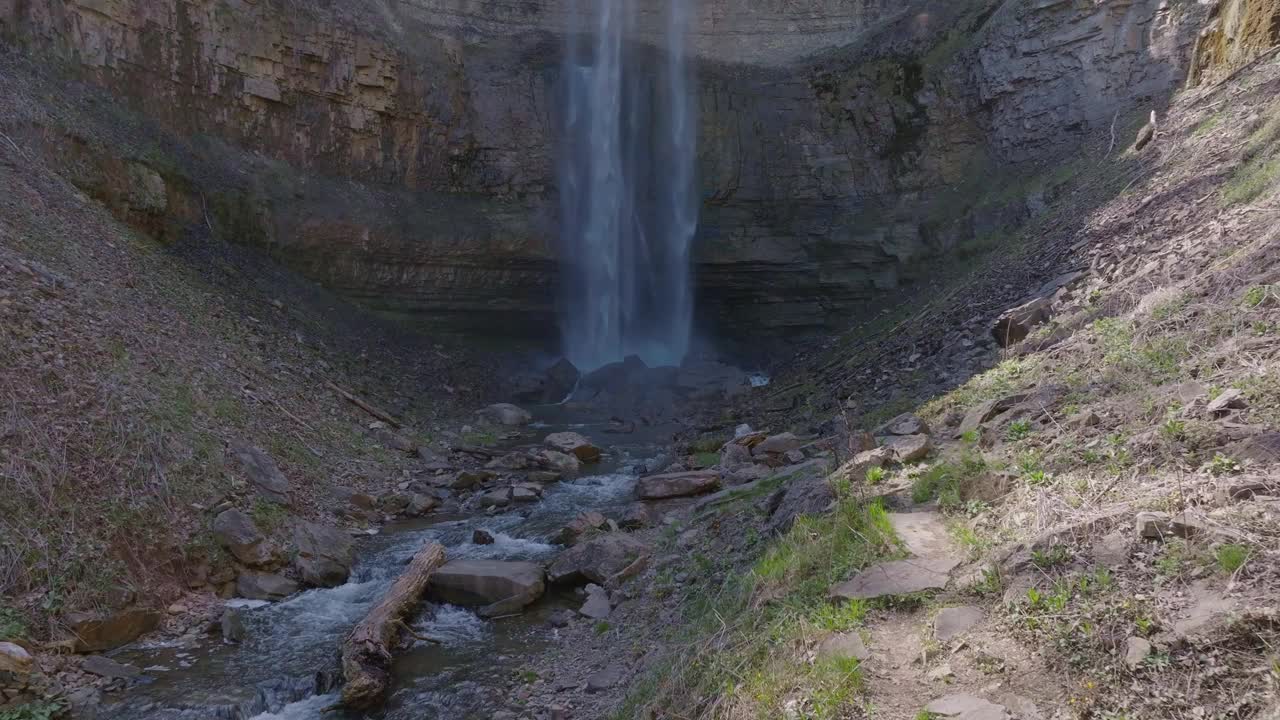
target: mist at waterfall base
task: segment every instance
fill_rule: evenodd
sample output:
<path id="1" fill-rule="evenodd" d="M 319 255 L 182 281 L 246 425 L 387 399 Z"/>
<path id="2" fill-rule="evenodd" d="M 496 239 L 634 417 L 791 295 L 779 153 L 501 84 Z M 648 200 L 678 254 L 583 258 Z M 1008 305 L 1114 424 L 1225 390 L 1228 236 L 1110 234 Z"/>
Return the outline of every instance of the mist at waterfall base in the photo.
<path id="1" fill-rule="evenodd" d="M 679 365 L 689 350 L 693 306 L 689 248 L 697 227 L 698 202 L 694 174 L 696 132 L 686 38 L 692 0 L 667 0 L 663 48 L 645 48 L 628 40 L 635 26 L 635 3 L 624 0 L 580 0 L 571 15 L 562 71 L 559 164 L 561 226 L 559 252 L 561 269 L 560 318 L 565 355 L 580 369 L 591 370 L 636 354 L 650 366 Z"/>

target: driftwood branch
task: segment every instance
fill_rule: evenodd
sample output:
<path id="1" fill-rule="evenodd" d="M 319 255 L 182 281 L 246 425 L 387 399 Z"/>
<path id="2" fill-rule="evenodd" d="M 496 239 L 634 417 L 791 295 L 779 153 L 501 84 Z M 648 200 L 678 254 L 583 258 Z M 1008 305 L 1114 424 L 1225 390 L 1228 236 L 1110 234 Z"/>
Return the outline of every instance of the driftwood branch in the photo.
<path id="1" fill-rule="evenodd" d="M 419 604 L 428 584 L 431 574 L 445 562 L 445 548 L 437 543 L 429 543 L 416 554 L 404 571 L 377 603 L 347 637 L 342 646 L 342 668 L 345 680 L 342 692 L 342 705 L 351 708 L 368 708 L 381 703 L 389 684 L 392 654 L 401 630 L 406 628 L 405 620 Z"/>
<path id="2" fill-rule="evenodd" d="M 327 386 L 345 400 L 355 405 L 369 414 L 374 417 L 385 422 L 394 428 L 398 429 L 402 427 L 402 423 L 397 420 L 390 414 L 371 404 L 337 385 L 331 381 L 326 381 Z"/>

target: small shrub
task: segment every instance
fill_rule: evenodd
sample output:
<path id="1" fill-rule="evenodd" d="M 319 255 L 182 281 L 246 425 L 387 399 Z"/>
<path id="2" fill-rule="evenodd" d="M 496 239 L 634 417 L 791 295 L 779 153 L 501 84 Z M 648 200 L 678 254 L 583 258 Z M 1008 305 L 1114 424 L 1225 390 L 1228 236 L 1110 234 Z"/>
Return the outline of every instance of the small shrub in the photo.
<path id="1" fill-rule="evenodd" d="M 1173 441 L 1178 441 L 1183 439 L 1186 434 L 1186 425 L 1184 421 L 1177 419 L 1168 419 L 1159 429 L 1160 434 L 1167 439 Z"/>
<path id="2" fill-rule="evenodd" d="M 974 445 L 978 443 L 980 438 L 980 432 L 977 430 L 968 430 L 961 434 L 961 439 L 965 444 Z"/>
<path id="3" fill-rule="evenodd" d="M 1208 469 L 1211 475 L 1218 476 L 1236 474 L 1242 471 L 1241 465 L 1236 461 L 1218 452 L 1209 463 Z"/>
<path id="4" fill-rule="evenodd" d="M 611 625 L 606 621 L 603 620 L 596 623 L 593 627 L 593 631 L 598 635 L 604 635 L 611 629 Z"/>
<path id="5" fill-rule="evenodd" d="M 867 470 L 866 475 L 866 480 L 867 484 L 872 486 L 881 484 L 884 480 L 886 476 L 886 470 L 882 467 L 872 467 Z"/>
<path id="6" fill-rule="evenodd" d="M 27 637 L 27 628 L 25 620 L 17 611 L 0 604 L 0 641 L 7 641 L 21 639 Z"/>
<path id="7" fill-rule="evenodd" d="M 1227 574 L 1233 574 L 1246 564 L 1251 554 L 1250 548 L 1237 544 L 1224 544 L 1215 551 L 1215 559 L 1220 570 Z"/>
<path id="8" fill-rule="evenodd" d="M 64 707 L 61 701 L 41 701 L 22 705 L 0 708 L 0 720 L 51 720 L 62 716 Z"/>
<path id="9" fill-rule="evenodd" d="M 1032 563 L 1040 569 L 1048 569 L 1069 563 L 1072 558 L 1071 553 L 1065 545 L 1055 545 L 1045 550 L 1033 550 L 1031 554 Z"/>
<path id="10" fill-rule="evenodd" d="M 1006 434 L 1006 439 L 1013 441 L 1018 441 L 1024 439 L 1030 435 L 1032 431 L 1031 423 L 1026 420 L 1019 420 L 1011 423 L 1007 429 Z"/>
<path id="11" fill-rule="evenodd" d="M 716 466 L 720 460 L 718 453 L 712 452 L 698 452 L 693 457 L 693 463 L 696 469 L 703 469 Z"/>
<path id="12" fill-rule="evenodd" d="M 257 500 L 250 514 L 253 520 L 264 533 L 270 533 L 280 526 L 287 517 L 287 513 L 282 506 L 263 500 Z"/>
<path id="13" fill-rule="evenodd" d="M 1275 291 L 1275 286 L 1269 285 L 1263 285 L 1261 286 L 1253 286 L 1247 289 L 1242 299 L 1242 303 L 1246 308 L 1251 309 L 1261 306 Z"/>

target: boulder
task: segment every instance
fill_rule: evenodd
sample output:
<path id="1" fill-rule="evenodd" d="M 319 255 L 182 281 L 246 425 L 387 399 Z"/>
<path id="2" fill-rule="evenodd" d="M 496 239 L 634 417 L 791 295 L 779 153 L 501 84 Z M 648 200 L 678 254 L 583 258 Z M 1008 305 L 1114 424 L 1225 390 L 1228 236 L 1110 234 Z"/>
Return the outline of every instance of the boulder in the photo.
<path id="1" fill-rule="evenodd" d="M 760 442 L 751 449 L 753 455 L 759 457 L 771 454 L 784 454 L 792 450 L 796 450 L 803 445 L 804 441 L 792 433 L 788 432 L 769 436 Z"/>
<path id="2" fill-rule="evenodd" d="M 541 498 L 541 487 L 535 484 L 521 483 L 514 485 L 511 489 L 511 501 L 517 503 L 530 503 L 535 502 Z"/>
<path id="3" fill-rule="evenodd" d="M 410 501 L 402 513 L 412 517 L 418 517 L 424 515 L 438 507 L 442 502 L 435 496 L 415 492 L 410 495 Z"/>
<path id="4" fill-rule="evenodd" d="M 745 446 L 733 442 L 729 442 L 721 450 L 719 464 L 726 469 L 733 470 L 740 466 L 753 464 L 754 460 L 750 449 Z"/>
<path id="5" fill-rule="evenodd" d="M 590 583 L 586 588 L 587 599 L 579 610 L 579 614 L 594 620 L 603 620 L 611 614 L 612 608 L 607 591 L 598 585 Z"/>
<path id="6" fill-rule="evenodd" d="M 545 590 L 544 572 L 540 565 L 530 562 L 516 562 L 493 560 L 455 560 L 447 563 L 432 574 L 427 596 L 435 600 L 465 606 L 490 606 L 501 603 L 517 610 L 537 600 Z"/>
<path id="7" fill-rule="evenodd" d="M 65 623 L 76 639 L 75 647 L 77 652 L 100 652 L 114 649 L 129 643 L 158 627 L 161 617 L 160 612 L 138 608 L 127 608 L 119 610 L 96 612 L 73 612 L 66 616 Z"/>
<path id="8" fill-rule="evenodd" d="M 29 675 L 34 668 L 34 658 L 27 650 L 16 644 L 8 642 L 0 642 L 0 673 L 8 673 L 19 676 Z"/>
<path id="9" fill-rule="evenodd" d="M 874 435 L 896 435 L 894 436 L 929 434 L 930 430 L 926 422 L 921 418 L 911 413 L 905 413 L 892 419 L 874 431 Z"/>
<path id="10" fill-rule="evenodd" d="M 312 522 L 302 522 L 294 527 L 294 542 L 297 548 L 294 564 L 302 581 L 308 585 L 319 587 L 336 587 L 345 583 L 349 576 L 354 557 L 352 540 L 347 533 L 336 527 Z"/>
<path id="11" fill-rule="evenodd" d="M 932 449 L 932 443 L 929 435 L 919 434 L 915 435 L 899 435 L 883 438 L 884 447 L 890 451 L 897 462 L 904 463 L 916 462 L 924 459 Z"/>
<path id="12" fill-rule="evenodd" d="M 1038 297 L 1006 311 L 998 318 L 992 330 L 992 335 L 1001 347 L 1009 347 L 1025 339 L 1037 325 L 1047 322 L 1051 317 L 1052 295 Z"/>
<path id="13" fill-rule="evenodd" d="M 721 482 L 721 473 L 715 469 L 671 473 L 645 477 L 637 481 L 636 490 L 637 497 L 644 500 L 652 500 L 697 495 L 716 490 Z"/>
<path id="14" fill-rule="evenodd" d="M 621 516 L 618 520 L 619 527 L 626 530 L 638 530 L 655 525 L 655 519 L 649 506 L 639 502 L 628 505 L 623 511 Z"/>
<path id="15" fill-rule="evenodd" d="M 559 432 L 548 435 L 544 440 L 545 444 L 560 452 L 574 456 L 582 462 L 595 462 L 601 457 L 601 449 L 593 444 L 587 437 L 575 432 Z"/>
<path id="16" fill-rule="evenodd" d="M 250 482 L 263 497 L 278 504 L 287 504 L 290 483 L 280 470 L 273 459 L 261 449 L 242 442 L 233 442 L 228 446 L 227 455 L 244 471 Z"/>
<path id="17" fill-rule="evenodd" d="M 1219 416 L 1227 414 L 1230 410 L 1239 409 L 1244 409 L 1248 407 L 1248 403 L 1243 392 L 1235 388 L 1231 388 L 1224 391 L 1208 403 L 1206 410 L 1212 416 Z"/>
<path id="18" fill-rule="evenodd" d="M 247 570 L 240 573 L 236 581 L 236 591 L 237 595 L 244 598 L 271 601 L 276 601 L 289 596 L 297 592 L 299 588 L 298 583 L 277 574 Z"/>
<path id="19" fill-rule="evenodd" d="M 135 666 L 120 663 L 100 655 L 95 655 L 84 658 L 81 665 L 83 671 L 108 679 L 122 679 L 127 680 L 137 678 L 142 674 L 140 669 Z"/>
<path id="20" fill-rule="evenodd" d="M 626 569 L 640 557 L 648 555 L 649 547 L 642 541 L 627 533 L 615 532 L 596 537 L 576 545 L 560 554 L 548 569 L 548 579 L 555 584 L 583 582 L 592 582 L 603 585 L 616 575 Z"/>
<path id="21" fill-rule="evenodd" d="M 581 372 L 566 358 L 561 358 L 546 371 L 547 387 L 547 392 L 546 396 L 547 402 L 559 402 L 567 398 L 577 384 L 581 376 Z"/>
<path id="22" fill-rule="evenodd" d="M 544 449 L 533 452 L 538 467 L 559 473 L 564 477 L 576 477 L 581 469 L 581 464 L 577 456 L 564 453 L 555 450 Z"/>
<path id="23" fill-rule="evenodd" d="M 394 492 L 382 495 L 378 499 L 378 507 L 384 512 L 392 514 L 396 514 L 404 511 L 409 505 L 411 501 L 411 497 L 408 493 Z"/>
<path id="24" fill-rule="evenodd" d="M 222 512 L 215 517 L 212 526 L 212 532 L 218 543 L 242 563 L 251 567 L 266 567 L 271 565 L 277 560 L 277 553 L 250 517 L 239 510 L 230 509 Z"/>
<path id="25" fill-rule="evenodd" d="M 1004 412 L 1023 402 L 1029 397 L 1029 393 L 1015 393 L 1001 398 L 985 401 L 972 408 L 966 413 L 957 430 L 956 437 L 960 437 L 972 431 L 976 431 L 982 424 L 987 422 Z"/>
<path id="26" fill-rule="evenodd" d="M 386 427 L 375 427 L 372 432 L 375 438 L 381 443 L 388 448 L 412 455 L 418 454 L 418 446 L 409 438 Z"/>
<path id="27" fill-rule="evenodd" d="M 495 543 L 495 537 L 489 532 L 482 529 L 474 529 L 471 542 L 476 545 L 491 545 Z"/>
<path id="28" fill-rule="evenodd" d="M 478 414 L 489 421 L 506 426 L 515 426 L 526 425 L 532 421 L 532 415 L 525 410 L 515 405 L 507 403 L 497 403 L 480 410 Z"/>
<path id="29" fill-rule="evenodd" d="M 830 485 L 824 477 L 807 476 L 793 479 L 773 493 L 768 499 L 766 506 L 769 518 L 766 528 L 770 534 L 779 534 L 788 531 L 797 517 L 805 515 L 815 515 L 826 511 L 835 501 L 835 495 Z"/>
<path id="30" fill-rule="evenodd" d="M 884 467 L 893 459 L 893 451 L 889 448 L 873 448 L 875 449 L 860 452 L 835 471 L 834 476 L 847 480 L 852 483 L 864 483 L 868 472 L 871 468 Z"/>
<path id="31" fill-rule="evenodd" d="M 558 544 L 569 546 L 576 544 L 580 539 L 594 532 L 602 531 L 608 527 L 608 522 L 604 515 L 595 511 L 588 511 L 578 515 L 552 537 L 552 541 Z"/>
<path id="32" fill-rule="evenodd" d="M 483 469 L 472 469 L 468 470 L 460 470 L 446 486 L 452 489 L 468 489 L 486 482 L 494 478 L 495 474 L 489 470 Z"/>

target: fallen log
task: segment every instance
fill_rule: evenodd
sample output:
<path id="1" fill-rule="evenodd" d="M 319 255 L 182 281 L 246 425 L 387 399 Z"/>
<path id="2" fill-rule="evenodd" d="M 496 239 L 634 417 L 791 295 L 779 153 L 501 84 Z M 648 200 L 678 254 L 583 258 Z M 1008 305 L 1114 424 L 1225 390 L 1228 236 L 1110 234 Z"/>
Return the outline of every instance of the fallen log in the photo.
<path id="1" fill-rule="evenodd" d="M 381 420 L 396 429 L 403 427 L 403 424 L 385 411 L 371 404 L 352 393 L 344 389 L 331 381 L 326 381 L 326 386 L 328 387 L 345 400 L 355 405 L 377 419 Z"/>
<path id="2" fill-rule="evenodd" d="M 420 602 L 431 575 L 445 560 L 445 548 L 437 543 L 429 543 L 418 552 L 403 572 L 378 602 L 346 638 L 342 647 L 342 668 L 345 681 L 342 691 L 342 704 L 350 708 L 369 708 L 381 702 L 389 684 L 392 654 L 400 634 L 407 626 L 405 620 Z"/>

